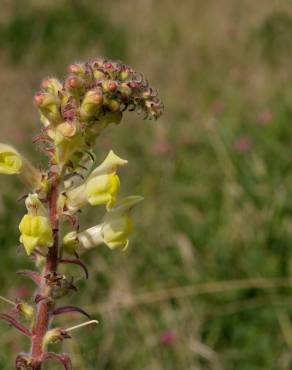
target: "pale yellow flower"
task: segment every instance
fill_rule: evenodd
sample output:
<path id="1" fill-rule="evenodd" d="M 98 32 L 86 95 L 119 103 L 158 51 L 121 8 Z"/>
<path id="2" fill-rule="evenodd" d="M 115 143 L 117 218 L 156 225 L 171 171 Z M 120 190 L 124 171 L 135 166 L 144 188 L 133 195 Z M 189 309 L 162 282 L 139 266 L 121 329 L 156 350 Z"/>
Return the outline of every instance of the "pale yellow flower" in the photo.
<path id="1" fill-rule="evenodd" d="M 69 211 L 75 211 L 83 207 L 87 202 L 93 206 L 105 204 L 108 210 L 115 204 L 118 191 L 120 187 L 120 181 L 118 176 L 116 173 L 118 167 L 123 166 L 127 163 L 127 161 L 119 157 L 111 150 L 101 165 L 91 172 L 85 183 L 67 192 L 67 200 L 66 205 Z"/>
<path id="2" fill-rule="evenodd" d="M 101 233 L 103 240 L 108 247 L 112 249 L 120 248 L 124 250 L 127 249 L 129 242 L 129 236 L 133 229 L 133 224 L 132 219 L 126 214 L 120 217 L 113 217 L 105 222 L 104 223 L 101 229 Z"/>
<path id="3" fill-rule="evenodd" d="M 20 178 L 31 190 L 42 189 L 44 186 L 41 172 L 32 166 L 29 161 L 24 158 L 15 148 L 11 146 L 6 144 L 0 143 L 0 174 L 6 174 L 10 175 L 15 174 L 19 175 Z"/>
<path id="4" fill-rule="evenodd" d="M 29 256 L 36 247 L 43 247 L 45 248 L 53 246 L 53 234 L 51 224 L 49 219 L 47 216 L 46 209 L 38 198 L 37 194 L 30 194 L 26 200 L 26 205 L 28 213 L 23 217 L 20 223 L 19 228 L 21 234 L 20 240 Z"/>
<path id="5" fill-rule="evenodd" d="M 90 249 L 104 242 L 110 249 L 120 249 L 124 250 L 127 249 L 129 242 L 129 237 L 133 230 L 133 223 L 130 214 L 131 209 L 138 203 L 142 201 L 144 197 L 138 196 L 129 196 L 121 200 L 105 215 L 101 224 L 90 228 L 82 232 L 78 233 L 75 231 L 69 233 L 64 237 L 63 242 L 64 246 L 68 249 L 74 249 L 79 246 L 83 249 Z"/>
<path id="6" fill-rule="evenodd" d="M 120 186 L 120 181 L 118 176 L 114 172 L 109 174 L 101 175 L 94 177 L 87 182 L 86 187 L 86 194 L 88 202 L 93 206 L 104 204 L 106 204 L 107 208 L 109 209 L 113 206 L 116 201 L 116 196 L 119 190 Z"/>
<path id="7" fill-rule="evenodd" d="M 0 173 L 3 174 L 20 174 L 23 162 L 21 156 L 12 146 L 5 144 L 0 143 Z"/>

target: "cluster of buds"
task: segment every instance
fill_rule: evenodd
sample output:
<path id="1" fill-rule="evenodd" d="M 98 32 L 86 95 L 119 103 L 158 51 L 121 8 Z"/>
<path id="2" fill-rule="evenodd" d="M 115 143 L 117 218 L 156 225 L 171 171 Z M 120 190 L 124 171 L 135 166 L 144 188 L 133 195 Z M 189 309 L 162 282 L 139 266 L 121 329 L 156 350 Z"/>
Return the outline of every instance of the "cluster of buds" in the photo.
<path id="1" fill-rule="evenodd" d="M 99 58 L 86 63 L 72 64 L 69 68 L 69 75 L 62 84 L 54 78 L 44 80 L 42 84 L 42 90 L 35 95 L 35 104 L 39 109 L 46 133 L 57 149 L 55 156 L 56 161 L 75 170 L 85 158 L 81 154 L 93 146 L 97 137 L 104 128 L 111 123 L 119 124 L 125 111 L 136 111 L 146 118 L 156 119 L 162 114 L 163 106 L 157 96 L 157 92 L 152 88 L 142 74 L 138 73 L 128 66 L 119 62 Z"/>
<path id="2" fill-rule="evenodd" d="M 69 67 L 70 73 L 63 83 L 54 78 L 47 79 L 42 82 L 41 91 L 35 95 L 35 103 L 39 110 L 43 127 L 35 141 L 39 143 L 49 158 L 49 165 L 47 169 L 37 169 L 14 148 L 9 145 L 0 143 L 0 173 L 10 175 L 17 174 L 28 188 L 29 193 L 25 198 L 26 213 L 19 224 L 20 241 L 24 251 L 35 263 L 37 269 L 32 271 L 21 271 L 20 274 L 32 279 L 37 286 L 37 290 L 31 302 L 15 302 L 0 296 L 5 302 L 14 305 L 10 313 L 0 314 L 0 319 L 4 320 L 31 339 L 31 352 L 18 355 L 16 362 L 16 369 L 41 370 L 43 362 L 52 359 L 59 360 L 67 370 L 73 369 L 70 358 L 67 354 L 57 354 L 46 350 L 51 343 L 59 342 L 71 337 L 69 332 L 87 325 L 97 323 L 95 319 L 66 329 L 52 326 L 54 316 L 74 312 L 89 316 L 85 311 L 76 306 L 57 306 L 57 300 L 69 293 L 77 290 L 72 276 L 68 277 L 59 273 L 58 268 L 60 264 L 72 264 L 80 266 L 88 279 L 88 269 L 81 259 L 83 252 L 101 245 L 105 245 L 112 250 L 118 249 L 123 250 L 127 249 L 133 228 L 131 210 L 144 198 L 134 195 L 119 199 L 120 180 L 118 171 L 129 162 L 117 155 L 111 150 L 100 165 L 93 168 L 95 160 L 94 147 L 98 134 L 111 123 L 120 124 L 124 112 L 136 110 L 147 118 L 157 119 L 162 113 L 163 107 L 155 92 L 144 78 L 130 67 L 119 62 L 99 58 L 87 63 L 73 64 Z M 105 213 L 100 222 L 85 230 L 79 231 L 79 211 L 88 205 L 104 207 Z M 30 327 L 25 326 L 19 320 L 20 316 L 30 322 Z M 69 220 L 66 227 L 62 224 Z"/>

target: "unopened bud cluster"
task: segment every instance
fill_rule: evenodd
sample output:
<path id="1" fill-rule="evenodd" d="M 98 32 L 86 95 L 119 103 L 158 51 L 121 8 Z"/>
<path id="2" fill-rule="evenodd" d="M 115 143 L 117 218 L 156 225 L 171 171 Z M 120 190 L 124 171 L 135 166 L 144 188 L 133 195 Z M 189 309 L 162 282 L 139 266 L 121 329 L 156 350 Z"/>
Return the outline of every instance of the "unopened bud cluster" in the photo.
<path id="1" fill-rule="evenodd" d="M 41 113 L 41 118 L 48 135 L 58 148 L 56 160 L 66 165 L 70 158 L 73 168 L 80 162 L 80 151 L 90 149 L 94 144 L 98 135 L 110 123 L 119 124 L 125 110 L 136 111 L 146 118 L 152 118 L 156 119 L 162 114 L 163 106 L 157 96 L 157 92 L 152 88 L 142 74 L 138 73 L 131 67 L 120 62 L 98 58 L 89 62 L 72 64 L 69 68 L 69 75 L 62 84 L 55 78 L 43 80 L 42 85 L 42 90 L 35 95 L 35 102 Z M 70 157 L 75 154 L 74 158 Z"/>

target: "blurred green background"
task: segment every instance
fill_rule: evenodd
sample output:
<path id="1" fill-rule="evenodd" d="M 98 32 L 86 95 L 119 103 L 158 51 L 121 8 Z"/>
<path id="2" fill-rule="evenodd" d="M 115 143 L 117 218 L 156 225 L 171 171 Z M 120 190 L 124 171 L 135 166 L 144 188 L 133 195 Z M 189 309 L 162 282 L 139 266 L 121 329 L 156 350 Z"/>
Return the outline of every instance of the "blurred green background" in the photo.
<path id="1" fill-rule="evenodd" d="M 204 0 L 159 0 L 88 1 L 2 0 L 0 18 L 0 141 L 14 144 L 37 163 L 43 156 L 32 147 L 32 139 L 40 127 L 38 114 L 32 103 L 33 95 L 44 76 L 64 77 L 68 63 L 82 61 L 100 55 L 123 60 L 145 74 L 152 84 L 158 88 L 165 105 L 165 115 L 157 122 L 142 121 L 133 114 L 127 114 L 121 126 L 108 128 L 100 137 L 96 150 L 99 163 L 111 147 L 130 163 L 121 175 L 123 194 L 142 194 L 146 198 L 135 213 L 136 227 L 128 253 L 114 253 L 104 246 L 85 256 L 90 268 L 90 282 L 78 281 L 80 292 L 65 301 L 79 304 L 101 322 L 96 329 L 84 329 L 74 333 L 74 338 L 52 349 L 71 352 L 75 370 L 259 370 L 283 370 L 292 368 L 292 301 L 291 297 L 292 197 L 292 9 L 290 0 Z M 25 192 L 15 178 L 1 176 L 0 202 L 1 294 L 11 298 L 27 298 L 33 290 L 32 284 L 16 276 L 14 271 L 32 266 L 23 255 L 17 253 L 19 220 L 24 211 L 23 204 L 16 199 Z M 13 359 L 19 351 L 28 350 L 29 343 L 5 324 L 0 323 L 0 370 L 13 369 Z M 87 210 L 87 226 L 98 222 L 95 210 Z M 78 315 L 67 317 L 64 326 L 82 322 Z M 61 369 L 58 364 L 47 364 L 45 369 Z M 8 307 L 0 302 L 1 312 Z M 78 278 L 80 271 L 76 268 L 73 272 Z"/>

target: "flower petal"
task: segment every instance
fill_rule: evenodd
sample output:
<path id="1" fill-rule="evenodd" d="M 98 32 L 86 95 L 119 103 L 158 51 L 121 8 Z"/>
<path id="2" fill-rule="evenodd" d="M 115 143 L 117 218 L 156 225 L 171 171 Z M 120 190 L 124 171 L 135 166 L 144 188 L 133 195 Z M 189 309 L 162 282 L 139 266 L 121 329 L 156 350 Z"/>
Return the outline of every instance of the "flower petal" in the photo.
<path id="1" fill-rule="evenodd" d="M 117 168 L 123 166 L 129 162 L 117 156 L 111 149 L 104 161 L 94 170 L 92 172 L 89 177 L 90 179 L 98 175 L 112 173 L 116 172 Z"/>

